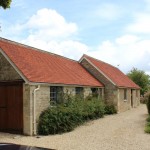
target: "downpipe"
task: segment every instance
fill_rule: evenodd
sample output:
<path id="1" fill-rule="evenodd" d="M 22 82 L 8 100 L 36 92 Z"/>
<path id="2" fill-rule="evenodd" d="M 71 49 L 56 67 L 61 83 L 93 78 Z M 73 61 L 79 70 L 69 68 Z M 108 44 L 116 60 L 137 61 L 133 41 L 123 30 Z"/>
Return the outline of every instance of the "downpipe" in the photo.
<path id="1" fill-rule="evenodd" d="M 35 128 L 37 128 L 36 121 L 36 93 L 39 89 L 40 91 L 40 85 L 38 85 L 38 86 L 35 90 L 34 88 L 33 95 L 33 133 L 34 135 L 38 134 L 36 133 L 37 129 Z"/>

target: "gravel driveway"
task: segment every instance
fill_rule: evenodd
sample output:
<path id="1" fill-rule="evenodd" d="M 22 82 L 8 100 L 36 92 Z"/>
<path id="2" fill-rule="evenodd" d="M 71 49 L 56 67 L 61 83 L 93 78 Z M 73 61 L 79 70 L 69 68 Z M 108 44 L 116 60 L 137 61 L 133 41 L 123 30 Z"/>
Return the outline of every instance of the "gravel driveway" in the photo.
<path id="1" fill-rule="evenodd" d="M 150 150 L 150 134 L 145 134 L 144 132 L 145 120 L 147 117 L 147 110 L 145 105 L 140 105 L 139 107 L 116 115 L 106 116 L 105 118 L 93 121 L 90 122 L 78 128 L 72 132 L 63 134 L 62 135 L 44 136 L 38 137 L 40 138 L 35 137 L 31 137 L 21 136 L 9 134 L 0 133 L 0 142 L 8 142 L 27 145 L 43 147 L 52 148 L 60 150 Z"/>

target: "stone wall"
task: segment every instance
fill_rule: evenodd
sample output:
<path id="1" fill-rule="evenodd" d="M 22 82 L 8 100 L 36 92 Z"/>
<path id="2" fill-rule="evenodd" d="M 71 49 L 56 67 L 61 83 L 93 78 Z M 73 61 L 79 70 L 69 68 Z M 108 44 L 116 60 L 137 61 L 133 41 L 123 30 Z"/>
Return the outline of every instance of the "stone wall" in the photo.
<path id="1" fill-rule="evenodd" d="M 131 109 L 131 89 L 127 89 L 127 99 L 124 99 L 124 89 L 118 89 L 118 96 L 119 94 L 118 99 L 118 112 L 123 112 L 127 110 Z"/>
<path id="2" fill-rule="evenodd" d="M 34 105 L 33 107 L 34 96 L 33 91 L 38 87 L 36 86 L 24 84 L 24 90 L 23 94 L 24 92 L 23 99 L 23 110 L 24 130 L 24 134 L 29 135 L 33 135 L 33 109 Z M 35 101 L 36 105 L 36 123 L 38 124 L 39 117 L 42 112 L 43 111 L 50 106 L 50 87 L 48 86 L 43 86 L 43 84 L 37 92 L 36 90 L 36 97 Z"/>
<path id="3" fill-rule="evenodd" d="M 85 59 L 83 59 L 80 64 L 91 74 L 102 83 L 105 85 L 104 95 L 104 99 L 105 99 L 107 103 L 114 103 L 116 107 L 117 105 L 117 87 L 114 85 L 102 74 L 94 67 Z"/>
<path id="4" fill-rule="evenodd" d="M 24 130 L 24 134 L 29 135 L 33 135 L 33 102 L 34 98 L 33 91 L 38 87 L 33 85 L 24 84 L 23 106 Z M 36 123 L 38 124 L 39 117 L 42 112 L 43 111 L 49 107 L 50 107 L 50 86 L 44 85 L 43 84 L 37 92 L 36 90 Z M 75 95 L 75 87 L 69 86 L 64 86 L 63 89 L 64 93 L 69 93 L 67 94 Z M 85 97 L 92 93 L 91 88 L 89 87 L 84 87 L 84 97 Z"/>
<path id="5" fill-rule="evenodd" d="M 140 102 L 140 90 L 132 89 L 127 89 L 127 98 L 125 101 L 124 96 L 124 89 L 122 88 L 123 89 L 118 89 L 118 96 L 119 94 L 118 99 L 118 112 L 122 112 L 128 110 L 132 108 L 137 108 L 135 107 L 139 106 Z"/>
<path id="6" fill-rule="evenodd" d="M 11 65 L 4 56 L 0 53 L 0 81 L 5 81 L 18 80 L 22 79 L 20 76 Z"/>
<path id="7" fill-rule="evenodd" d="M 30 88 L 30 85 L 24 84 L 23 87 L 23 133 L 26 135 L 32 135 L 33 133 L 33 118 L 32 116 L 33 114 L 32 99 L 31 94 L 32 96 L 32 92 Z"/>
<path id="8" fill-rule="evenodd" d="M 73 95 L 74 97 L 76 93 L 75 92 L 75 87 L 65 86 L 63 88 L 64 93 L 67 93 Z M 92 94 L 92 92 L 91 87 L 83 87 L 84 97 L 85 98 L 90 95 Z M 99 91 L 101 97 L 105 96 L 104 95 L 104 89 L 102 88 L 100 88 Z"/>
<path id="9" fill-rule="evenodd" d="M 85 98 L 93 93 L 92 92 L 92 91 L 90 87 L 84 87 L 84 98 Z"/>
<path id="10" fill-rule="evenodd" d="M 138 90 L 134 89 L 132 90 L 132 94 L 133 106 L 131 107 L 136 108 L 138 105 L 139 107 L 140 101 L 140 90 L 136 89 Z"/>
<path id="11" fill-rule="evenodd" d="M 75 87 L 69 86 L 64 86 L 63 88 L 63 92 L 67 94 L 70 94 L 74 96 L 75 94 Z"/>
<path id="12" fill-rule="evenodd" d="M 48 108 L 50 105 L 50 87 L 48 86 L 41 86 L 39 90 L 37 91 L 36 98 L 37 96 L 36 103 L 36 110 L 37 114 L 36 112 L 37 121 L 39 117 L 41 113 L 41 112 Z"/>
<path id="13" fill-rule="evenodd" d="M 105 101 L 109 104 L 113 103 L 119 112 L 125 111 L 131 108 L 131 89 L 127 89 L 127 100 L 124 100 L 124 89 L 117 89 L 119 88 L 115 85 L 106 77 L 85 59 L 83 59 L 80 64 L 91 74 L 96 78 L 102 83 L 105 85 L 104 93 L 104 97 Z M 133 107 L 137 107 L 140 103 L 140 90 L 136 91 L 139 93 L 137 95 L 135 89 L 132 89 L 132 93 Z"/>
<path id="14" fill-rule="evenodd" d="M 137 106 L 141 105 L 140 104 L 140 90 L 138 88 L 137 93 Z"/>

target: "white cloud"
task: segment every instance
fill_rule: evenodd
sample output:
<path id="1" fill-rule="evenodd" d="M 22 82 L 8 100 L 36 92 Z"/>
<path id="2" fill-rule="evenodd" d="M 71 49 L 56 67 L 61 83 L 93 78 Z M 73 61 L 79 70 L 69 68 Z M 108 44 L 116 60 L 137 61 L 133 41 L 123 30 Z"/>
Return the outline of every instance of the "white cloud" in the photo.
<path id="1" fill-rule="evenodd" d="M 139 12 L 139 10 L 137 13 L 137 11 L 132 14 L 131 15 L 131 16 L 133 19 L 131 23 L 127 25 L 126 30 L 127 32 L 134 33 L 149 34 L 150 32 L 150 0 L 144 0 L 145 4 L 144 6 L 144 10 Z"/>
<path id="2" fill-rule="evenodd" d="M 127 73 L 128 71 L 134 67 L 147 71 L 147 72 L 150 71 L 150 68 L 148 64 L 150 63 L 150 48 L 149 50 L 150 44 L 150 40 L 139 40 L 141 39 L 133 35 L 124 35 L 124 36 L 117 38 L 113 41 L 103 41 L 100 45 L 97 50 L 93 51 L 89 51 L 88 54 L 99 59 L 109 63 L 117 67 L 119 66 L 120 69 Z"/>
<path id="3" fill-rule="evenodd" d="M 116 5 L 108 3 L 106 3 L 101 5 L 94 11 L 95 12 L 91 14 L 93 15 L 104 20 L 114 20 L 118 19 L 121 15 L 122 12 L 121 12 L 120 8 Z"/>
<path id="4" fill-rule="evenodd" d="M 45 36 L 51 37 L 53 38 L 57 37 L 58 38 L 63 37 L 67 37 L 77 32 L 77 25 L 74 23 L 66 22 L 65 18 L 59 14 L 54 10 L 48 9 L 45 8 L 45 9 L 38 10 L 36 14 L 32 16 L 24 26 L 24 28 L 27 28 L 31 30 L 31 32 L 34 32 L 36 37 L 38 38 L 44 35 Z M 46 38 L 47 40 L 47 37 Z"/>
<path id="5" fill-rule="evenodd" d="M 22 40 L 21 41 L 22 43 L 38 48 L 52 52 L 58 54 L 74 59 L 79 59 L 82 55 L 82 54 L 87 52 L 88 48 L 85 44 L 81 43 L 78 41 L 73 40 L 78 30 L 78 28 L 76 24 L 75 23 L 67 22 L 64 17 L 54 10 L 48 9 L 42 9 L 37 11 L 37 13 L 33 15 L 29 18 L 25 24 L 18 24 L 13 27 L 12 28 L 14 32 L 12 33 L 19 32 L 24 32 L 29 31 L 28 36 Z"/>
<path id="6" fill-rule="evenodd" d="M 123 44 L 127 45 L 125 44 L 131 44 L 135 42 L 139 39 L 137 36 L 133 35 L 125 35 L 116 39 L 116 43 L 119 45 L 125 45 Z"/>
<path id="7" fill-rule="evenodd" d="M 150 32 L 150 13 L 148 12 L 144 12 L 146 13 L 138 13 L 134 15 L 134 22 L 132 23 L 127 26 L 126 30 L 133 33 L 140 33 L 149 34 Z"/>
<path id="8" fill-rule="evenodd" d="M 136 67 L 145 71 L 150 72 L 150 68 L 148 64 L 150 63 L 150 40 L 143 40 L 143 39 L 131 34 L 127 34 L 117 38 L 112 41 L 108 40 L 104 41 L 97 47 L 95 51 L 91 51 L 92 47 L 91 48 L 84 44 L 79 41 L 74 40 L 78 31 L 78 27 L 76 23 L 68 22 L 64 17 L 54 10 L 48 9 L 41 9 L 33 15 L 23 24 L 17 24 L 10 29 L 13 31 L 8 31 L 8 33 L 11 33 L 11 37 L 18 37 L 19 34 L 23 33 L 24 38 L 16 41 L 22 42 L 28 45 L 35 47 L 55 53 L 74 59 L 78 60 L 84 52 L 94 57 L 109 63 L 115 66 L 119 66 L 119 68 L 125 72 L 129 71 L 132 67 Z M 114 6 L 105 5 L 107 6 L 103 7 L 108 9 L 100 9 L 96 13 L 100 18 L 109 19 L 107 20 L 115 19 L 119 16 L 117 8 Z M 132 25 L 128 26 L 128 31 L 133 32 L 139 32 L 137 30 L 141 30 L 140 32 L 145 32 L 149 30 L 143 23 L 144 29 L 138 29 L 140 23 L 143 24 L 138 20 L 139 14 Z M 144 23 L 149 20 L 143 19 Z"/>
<path id="9" fill-rule="evenodd" d="M 39 10 L 26 21 L 26 23 L 21 24 L 21 23 L 14 25 L 13 25 L 8 29 L 10 33 L 14 35 L 18 35 L 22 33 L 23 32 L 28 35 L 29 35 L 30 38 L 41 39 L 48 40 L 46 41 L 57 39 L 55 40 L 61 39 L 61 40 L 72 36 L 77 34 L 78 28 L 76 24 L 71 22 L 67 22 L 64 17 L 54 10 L 45 8 Z"/>

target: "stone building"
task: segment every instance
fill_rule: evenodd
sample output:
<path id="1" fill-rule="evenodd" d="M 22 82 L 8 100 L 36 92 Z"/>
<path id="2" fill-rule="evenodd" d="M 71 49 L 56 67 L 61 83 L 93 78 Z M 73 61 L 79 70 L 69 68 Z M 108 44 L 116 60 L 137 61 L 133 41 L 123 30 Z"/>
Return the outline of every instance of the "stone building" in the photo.
<path id="1" fill-rule="evenodd" d="M 53 103 L 60 102 L 60 93 L 64 93 L 74 95 L 79 94 L 83 94 L 84 98 L 91 94 L 95 94 L 95 90 L 99 96 L 107 101 L 107 102 L 114 103 L 119 112 L 127 110 L 132 107 L 136 107 L 139 103 L 139 87 L 135 84 L 127 77 L 120 71 L 116 68 L 112 66 L 88 56 L 84 54 L 79 62 L 51 53 L 47 52 L 12 41 L 6 39 L 0 38 L 0 131 L 9 132 L 20 133 L 28 135 L 35 135 L 37 132 L 37 125 L 39 116 L 43 110 L 49 107 Z M 100 62 L 105 65 L 100 66 Z M 117 72 L 117 77 L 114 72 L 114 71 Z M 109 73 L 114 75 L 109 75 Z"/>
<path id="2" fill-rule="evenodd" d="M 140 103 L 140 87 L 137 85 L 124 74 L 117 68 L 109 64 L 96 59 L 91 57 L 87 55 L 83 55 L 79 62 L 84 68 L 98 80 L 102 83 L 103 83 L 105 87 L 104 94 L 105 101 L 109 104 L 114 104 L 119 112 L 122 112 L 130 109 L 133 107 L 137 107 Z"/>
<path id="3" fill-rule="evenodd" d="M 36 128 L 39 116 L 43 110 L 49 107 L 52 103 L 56 103 L 60 100 L 58 95 L 61 95 L 58 93 L 63 93 L 75 95 L 76 94 L 81 94 L 85 97 L 95 91 L 102 97 L 104 88 L 103 84 L 96 79 L 83 68 L 78 62 L 64 57 L 40 50 L 27 46 L 1 38 L 0 41 L 0 130 L 9 132 L 22 133 L 27 135 L 31 135 L 36 134 L 37 130 Z"/>

